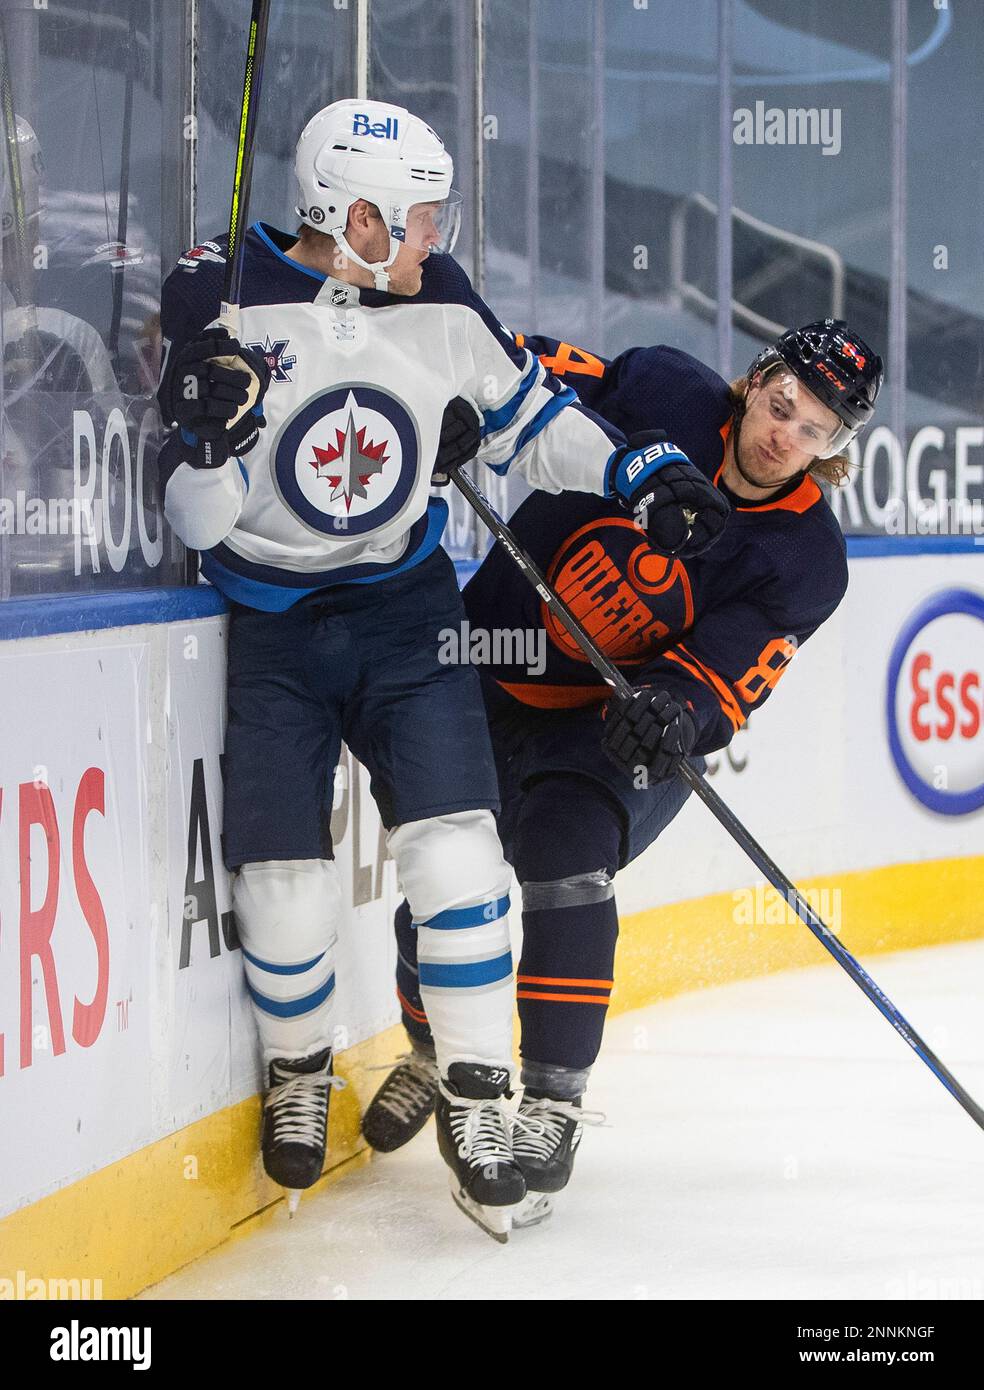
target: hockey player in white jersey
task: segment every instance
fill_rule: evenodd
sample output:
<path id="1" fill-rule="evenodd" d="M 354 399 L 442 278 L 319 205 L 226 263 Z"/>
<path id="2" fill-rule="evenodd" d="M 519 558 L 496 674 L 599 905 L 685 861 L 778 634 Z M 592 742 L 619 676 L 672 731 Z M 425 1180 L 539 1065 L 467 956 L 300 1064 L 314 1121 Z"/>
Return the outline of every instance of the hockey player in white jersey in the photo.
<path id="1" fill-rule="evenodd" d="M 450 256 L 459 210 L 450 157 L 435 132 L 403 108 L 370 101 L 341 101 L 319 111 L 303 130 L 296 151 L 301 237 L 256 222 L 246 235 L 239 341 L 213 326 L 220 308 L 223 241 L 205 243 L 186 254 L 165 282 L 161 303 L 165 358 L 159 395 L 165 422 L 175 428 L 161 453 L 166 516 L 186 544 L 202 552 L 202 572 L 231 600 L 223 853 L 234 875 L 233 904 L 268 1080 L 262 1144 L 266 1172 L 290 1190 L 310 1186 L 322 1172 L 332 1069 L 333 953 L 342 900 L 329 829 L 333 775 L 342 738 L 365 766 L 418 935 L 420 986 L 435 1039 L 440 1082 L 436 1130 L 459 1206 L 501 1236 L 508 1228 L 508 1209 L 525 1196 L 503 1103 L 511 1080 L 512 965 L 506 918 L 510 878 L 495 828 L 498 793 L 477 673 L 439 660 L 439 634 L 465 617 L 452 565 L 440 544 L 448 508 L 430 493 L 445 408 L 457 396 L 472 402 L 483 420 L 479 460 L 499 474 L 517 470 L 536 488 L 617 496 L 634 512 L 653 497 L 665 462 L 688 463 L 669 442 L 633 444 L 592 414 L 500 325 Z M 242 370 L 216 364 L 219 357 L 238 356 Z"/>

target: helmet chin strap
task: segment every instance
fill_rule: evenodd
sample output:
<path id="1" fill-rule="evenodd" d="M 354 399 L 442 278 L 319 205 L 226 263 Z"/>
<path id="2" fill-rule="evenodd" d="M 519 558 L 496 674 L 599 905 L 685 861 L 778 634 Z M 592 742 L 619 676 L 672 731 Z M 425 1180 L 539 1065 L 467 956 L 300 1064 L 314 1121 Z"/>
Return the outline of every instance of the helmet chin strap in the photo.
<path id="1" fill-rule="evenodd" d="M 370 263 L 365 260 L 353 250 L 342 232 L 334 233 L 335 244 L 340 246 L 346 257 L 372 274 L 374 278 L 374 288 L 379 291 L 385 292 L 389 290 L 390 280 L 388 269 L 394 261 L 399 251 L 400 243 L 396 238 L 390 236 L 390 253 L 388 258 L 383 262 Z"/>

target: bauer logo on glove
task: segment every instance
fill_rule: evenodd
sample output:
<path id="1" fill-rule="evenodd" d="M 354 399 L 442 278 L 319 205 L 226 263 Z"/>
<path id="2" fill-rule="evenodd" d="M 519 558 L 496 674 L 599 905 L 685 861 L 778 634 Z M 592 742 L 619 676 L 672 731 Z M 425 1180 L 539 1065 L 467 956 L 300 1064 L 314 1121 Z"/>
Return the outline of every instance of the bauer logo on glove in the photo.
<path id="1" fill-rule="evenodd" d="M 646 533 L 654 549 L 665 554 L 686 557 L 700 554 L 718 539 L 730 515 L 730 507 L 726 499 L 680 449 L 670 442 L 663 431 L 637 433 L 611 457 L 608 468 L 609 495 L 614 494 Z"/>

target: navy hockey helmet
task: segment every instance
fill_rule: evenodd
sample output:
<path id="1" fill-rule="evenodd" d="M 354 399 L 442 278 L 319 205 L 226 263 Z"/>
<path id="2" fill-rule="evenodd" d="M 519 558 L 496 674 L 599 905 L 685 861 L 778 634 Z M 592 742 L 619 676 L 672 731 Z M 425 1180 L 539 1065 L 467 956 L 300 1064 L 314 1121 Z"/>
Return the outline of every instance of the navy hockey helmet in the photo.
<path id="1" fill-rule="evenodd" d="M 884 377 L 883 361 L 843 320 L 826 318 L 783 333 L 774 344 L 759 353 L 748 368 L 748 378 L 785 365 L 810 392 L 837 416 L 841 424 L 818 457 L 825 458 L 841 452 L 871 418 Z"/>

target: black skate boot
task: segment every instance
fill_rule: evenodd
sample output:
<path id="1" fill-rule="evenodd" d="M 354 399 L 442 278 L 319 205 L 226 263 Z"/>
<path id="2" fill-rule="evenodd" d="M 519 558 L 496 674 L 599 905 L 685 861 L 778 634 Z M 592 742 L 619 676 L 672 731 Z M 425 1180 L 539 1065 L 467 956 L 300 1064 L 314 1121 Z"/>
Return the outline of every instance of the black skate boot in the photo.
<path id="1" fill-rule="evenodd" d="M 438 1092 L 439 1077 L 434 1053 L 415 1046 L 411 1051 L 397 1058 L 397 1063 L 376 1093 L 366 1110 L 362 1120 L 362 1133 L 368 1144 L 377 1152 L 390 1153 L 402 1147 L 420 1131 L 433 1112 Z"/>
<path id="2" fill-rule="evenodd" d="M 313 1185 L 321 1175 L 325 1158 L 327 1119 L 331 1089 L 341 1089 L 346 1083 L 333 1075 L 331 1048 L 300 1059 L 273 1059 L 269 1068 L 270 1088 L 265 1096 L 261 1142 L 264 1166 L 268 1176 L 290 1192 L 289 1209 L 291 1216 L 296 1209 L 300 1191 Z"/>
<path id="3" fill-rule="evenodd" d="M 517 1226 L 535 1225 L 553 1211 L 552 1195 L 564 1189 L 571 1178 L 577 1149 L 581 1140 L 583 1124 L 604 1124 L 604 1115 L 582 1110 L 580 1098 L 555 1099 L 527 1088 L 513 1122 L 513 1154 L 523 1173 L 529 1195 L 514 1219 Z"/>
<path id="4" fill-rule="evenodd" d="M 435 1110 L 439 1149 L 451 1171 L 452 1196 L 461 1210 L 498 1241 L 506 1243 L 511 1223 L 510 1208 L 522 1201 L 526 1191 L 525 1181 L 512 1155 L 508 1117 L 503 1102 L 508 1093 L 508 1073 L 505 1068 L 471 1063 L 452 1063 L 447 1078 L 440 1081 Z"/>

